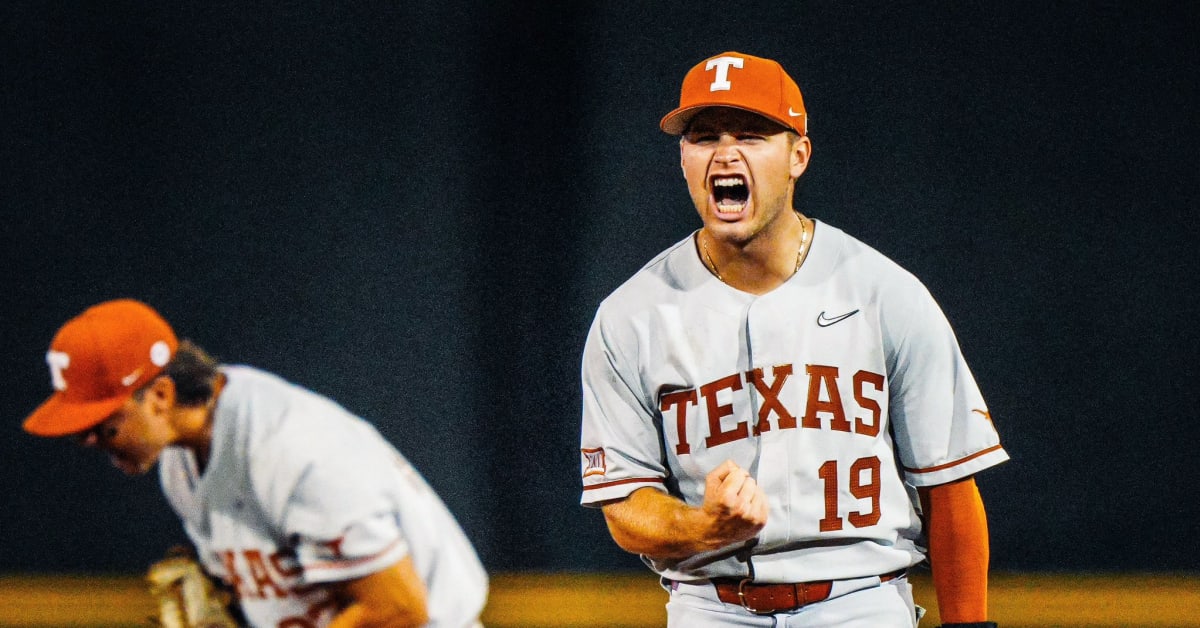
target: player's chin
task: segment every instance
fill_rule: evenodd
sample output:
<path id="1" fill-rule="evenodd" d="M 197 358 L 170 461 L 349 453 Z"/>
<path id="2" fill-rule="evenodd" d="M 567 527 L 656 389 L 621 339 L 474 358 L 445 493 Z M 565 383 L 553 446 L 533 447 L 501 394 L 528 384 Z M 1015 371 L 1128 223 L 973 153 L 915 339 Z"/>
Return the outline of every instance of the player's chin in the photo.
<path id="1" fill-rule="evenodd" d="M 147 461 L 137 459 L 136 457 L 114 453 L 110 453 L 109 457 L 111 464 L 127 476 L 138 476 L 146 474 L 153 467 L 154 461 L 153 459 Z"/>
<path id="2" fill-rule="evenodd" d="M 738 211 L 718 211 L 714 206 L 705 218 L 705 225 L 713 237 L 732 243 L 740 243 L 746 241 L 754 231 L 752 218 L 749 205 Z"/>

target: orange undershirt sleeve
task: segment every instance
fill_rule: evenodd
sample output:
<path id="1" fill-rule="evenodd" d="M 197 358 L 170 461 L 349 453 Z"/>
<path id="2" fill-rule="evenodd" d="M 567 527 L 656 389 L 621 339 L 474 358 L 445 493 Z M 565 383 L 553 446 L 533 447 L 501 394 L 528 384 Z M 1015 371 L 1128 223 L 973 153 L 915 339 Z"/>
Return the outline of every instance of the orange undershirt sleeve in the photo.
<path id="1" fill-rule="evenodd" d="M 987 576 L 990 551 L 986 515 L 981 497 L 974 479 L 968 478 L 942 485 L 919 488 L 929 546 L 928 553 L 942 624 L 980 622 L 987 621 Z"/>

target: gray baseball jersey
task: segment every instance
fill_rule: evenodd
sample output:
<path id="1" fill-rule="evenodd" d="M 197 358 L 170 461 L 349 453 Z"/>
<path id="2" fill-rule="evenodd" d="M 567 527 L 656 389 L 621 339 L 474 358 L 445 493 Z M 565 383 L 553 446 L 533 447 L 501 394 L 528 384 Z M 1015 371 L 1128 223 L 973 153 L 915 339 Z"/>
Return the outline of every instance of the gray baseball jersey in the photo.
<path id="1" fill-rule="evenodd" d="M 796 582 L 881 575 L 923 560 L 915 489 L 963 478 L 1007 459 L 983 399 L 944 315 L 921 282 L 886 257 L 828 223 L 814 223 L 818 226 L 806 262 L 787 282 L 763 296 L 741 292 L 719 281 L 701 264 L 691 235 L 660 254 L 601 303 L 589 333 L 582 362 L 583 404 L 581 442 L 582 504 L 596 506 L 644 487 L 667 491 L 694 506 L 703 502 L 706 474 L 728 458 L 749 471 L 770 498 L 767 526 L 751 542 L 678 560 L 646 560 L 656 573 L 680 582 L 720 576 L 745 577 L 752 567 L 757 582 Z"/>
<path id="2" fill-rule="evenodd" d="M 216 405 L 209 465 L 201 472 L 190 449 L 171 447 L 160 457 L 160 479 L 165 493 L 208 569 L 236 590 L 246 617 L 257 627 L 325 626 L 338 609 L 326 584 L 366 576 L 410 556 L 426 587 L 430 626 L 458 628 L 475 625 L 487 597 L 487 576 L 474 550 L 451 513 L 415 469 L 372 426 L 329 399 L 264 372 L 244 366 L 222 366 L 228 379 Z"/>

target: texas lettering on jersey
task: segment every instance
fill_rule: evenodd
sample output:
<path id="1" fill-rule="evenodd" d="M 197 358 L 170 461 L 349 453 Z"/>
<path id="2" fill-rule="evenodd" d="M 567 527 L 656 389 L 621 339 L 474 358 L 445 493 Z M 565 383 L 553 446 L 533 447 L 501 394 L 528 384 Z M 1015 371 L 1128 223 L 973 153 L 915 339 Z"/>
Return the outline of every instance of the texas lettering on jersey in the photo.
<path id="1" fill-rule="evenodd" d="M 320 626 L 328 622 L 338 610 L 338 603 L 327 590 L 315 585 L 301 585 L 300 580 L 303 570 L 293 554 L 286 552 L 266 552 L 260 549 L 226 549 L 214 551 L 223 566 L 223 582 L 235 592 L 242 606 L 272 599 L 277 608 L 281 604 L 287 607 L 294 615 L 280 620 L 276 628 L 306 628 Z"/>
<path id="2" fill-rule="evenodd" d="M 673 415 L 676 435 L 675 454 L 681 456 L 690 454 L 693 446 L 688 437 L 690 420 L 695 416 L 689 409 L 700 406 L 705 410 L 706 419 L 703 426 L 707 430 L 702 444 L 710 449 L 777 429 L 823 429 L 857 434 L 873 438 L 878 435 L 883 411 L 880 398 L 884 393 L 885 375 L 860 369 L 847 376 L 836 366 L 809 364 L 801 366 L 807 381 L 804 408 L 790 408 L 784 403 L 782 391 L 797 369 L 792 363 L 772 367 L 768 376 L 762 368 L 731 374 L 691 389 L 679 390 L 661 395 L 659 407 L 666 422 Z M 735 414 L 735 404 L 750 403 L 750 390 L 758 394 L 760 401 L 755 424 L 742 420 L 731 426 L 723 425 L 723 419 Z M 856 405 L 848 409 L 842 395 L 843 387 L 848 387 Z M 732 395 L 732 403 L 723 403 L 721 399 L 726 390 Z"/>

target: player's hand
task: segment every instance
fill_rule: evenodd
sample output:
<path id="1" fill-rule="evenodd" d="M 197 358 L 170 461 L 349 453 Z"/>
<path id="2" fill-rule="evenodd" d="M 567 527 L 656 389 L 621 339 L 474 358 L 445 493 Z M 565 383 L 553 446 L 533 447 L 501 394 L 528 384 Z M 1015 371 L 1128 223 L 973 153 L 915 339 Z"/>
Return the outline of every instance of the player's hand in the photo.
<path id="1" fill-rule="evenodd" d="M 769 505 L 766 494 L 751 475 L 731 460 L 727 460 L 706 476 L 705 496 L 701 509 L 710 519 L 708 542 L 715 548 L 750 539 L 763 529 L 768 519 Z"/>
<path id="2" fill-rule="evenodd" d="M 236 628 L 244 624 L 236 619 L 241 613 L 233 594 L 214 578 L 206 573 L 190 547 L 176 547 L 168 551 L 167 557 L 152 564 L 147 570 L 146 577 L 151 597 L 158 603 L 158 613 L 151 618 L 155 625 L 164 628 Z"/>

